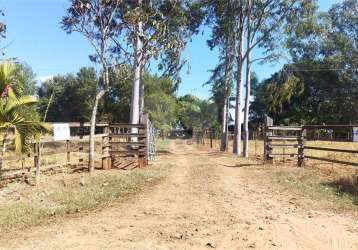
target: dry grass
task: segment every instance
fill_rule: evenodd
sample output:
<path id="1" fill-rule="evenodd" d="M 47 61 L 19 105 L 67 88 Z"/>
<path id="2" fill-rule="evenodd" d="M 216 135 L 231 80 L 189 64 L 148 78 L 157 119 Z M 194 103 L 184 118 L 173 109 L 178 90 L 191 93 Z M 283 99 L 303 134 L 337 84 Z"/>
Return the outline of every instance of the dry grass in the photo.
<path id="1" fill-rule="evenodd" d="M 67 160 L 66 145 L 65 141 L 56 142 L 44 143 L 41 151 L 42 155 L 41 160 L 41 165 L 43 166 L 56 164 L 57 165 L 66 165 Z M 23 155 L 23 163 L 20 156 L 15 154 L 13 147 L 13 145 L 9 145 L 8 149 L 5 154 L 5 158 L 3 168 L 4 171 L 19 170 L 17 169 L 32 167 L 34 166 L 34 157 L 30 155 Z M 70 162 L 78 162 L 80 158 L 84 161 L 88 161 L 88 142 L 84 141 L 70 141 L 70 148 L 71 151 L 70 156 Z M 95 153 L 96 158 L 100 159 L 102 151 L 102 142 L 100 138 L 96 138 L 95 145 L 96 146 Z M 13 159 L 7 160 L 6 157 L 15 157 L 16 155 L 17 159 Z M 80 147 L 84 147 L 82 151 L 79 150 Z M 45 154 L 51 152 L 50 156 Z"/>
<path id="2" fill-rule="evenodd" d="M 313 150 L 305 149 L 305 155 L 327 158 L 335 160 L 339 160 L 353 162 L 358 163 L 358 154 L 345 153 Z M 304 145 L 309 146 L 340 149 L 358 150 L 358 143 L 350 142 L 323 141 L 322 141 L 307 141 Z M 261 140 L 249 140 L 249 155 L 256 158 L 259 157 L 263 158 L 264 150 L 264 142 Z M 277 148 L 273 153 L 287 153 L 285 154 L 293 153 L 297 153 L 297 148 L 282 149 L 284 148 Z M 283 162 L 293 160 L 291 161 L 296 161 L 295 157 L 284 156 L 282 157 L 276 158 L 277 162 Z M 220 139 L 213 139 L 213 149 L 220 150 Z M 306 159 L 306 164 L 311 165 L 318 165 L 322 163 L 321 161 L 311 160 Z M 210 146 L 210 139 L 204 139 L 204 145 L 208 147 Z M 228 152 L 232 152 L 232 140 L 229 143 L 229 148 Z M 290 142 L 285 142 L 288 144 Z"/>
<path id="3" fill-rule="evenodd" d="M 358 192 L 357 194 L 358 187 L 357 176 L 353 175 L 341 176 L 339 172 L 331 173 L 330 177 L 322 173 L 319 169 L 295 168 L 274 168 L 273 171 L 267 171 L 267 176 L 274 182 L 294 193 L 300 192 L 307 196 L 314 201 L 319 201 L 325 203 L 325 205 L 336 210 L 352 210 L 356 212 L 358 211 Z"/>
<path id="4" fill-rule="evenodd" d="M 305 160 L 305 168 L 300 168 L 296 167 L 297 159 L 294 157 L 286 157 L 275 158 L 275 165 L 262 167 L 263 151 L 263 140 L 251 140 L 249 146 L 249 152 L 251 157 L 247 159 L 240 157 L 238 163 L 234 167 L 251 167 L 258 168 L 258 178 L 264 178 L 269 177 L 269 182 L 273 182 L 286 189 L 288 189 L 292 192 L 299 192 L 305 194 L 314 201 L 318 200 L 329 204 L 334 209 L 352 210 L 357 211 L 358 199 L 358 169 L 355 167 L 308 159 Z M 358 162 L 358 154 L 339 153 L 314 150 L 305 150 L 305 154 L 314 156 L 353 162 Z M 319 147 L 358 150 L 358 143 L 348 142 L 312 141 L 307 141 L 306 145 Z M 276 149 L 276 153 L 295 153 L 298 149 Z M 218 150 L 220 146 L 220 142 L 218 139 L 213 141 L 213 149 Z M 210 147 L 210 140 L 205 140 L 205 147 Z M 229 148 L 230 153 L 232 149 L 232 141 L 230 141 Z"/>
<path id="5" fill-rule="evenodd" d="M 116 170 L 108 171 L 96 171 L 93 176 L 80 174 L 59 176 L 52 176 L 43 181 L 43 186 L 37 188 L 35 187 L 15 191 L 21 196 L 13 197 L 7 197 L 6 202 L 0 205 L 0 232 L 32 226 L 50 222 L 55 218 L 60 218 L 72 214 L 91 211 L 100 207 L 108 206 L 127 196 L 138 192 L 149 185 L 153 185 L 163 179 L 169 172 L 171 165 L 167 163 L 162 164 L 149 167 L 151 168 L 140 169 L 130 172 L 125 172 Z"/>

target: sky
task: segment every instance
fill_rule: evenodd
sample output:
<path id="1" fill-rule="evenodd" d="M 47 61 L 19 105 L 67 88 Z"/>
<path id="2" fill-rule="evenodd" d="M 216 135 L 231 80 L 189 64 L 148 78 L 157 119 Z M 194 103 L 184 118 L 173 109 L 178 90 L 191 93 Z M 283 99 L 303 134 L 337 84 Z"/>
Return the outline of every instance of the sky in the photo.
<path id="1" fill-rule="evenodd" d="M 40 81 L 45 80 L 56 74 L 76 73 L 82 66 L 96 66 L 89 61 L 88 55 L 93 53 L 93 49 L 86 40 L 79 34 L 74 33 L 70 35 L 66 34 L 61 28 L 60 23 L 61 19 L 69 5 L 69 0 L 0 0 L 0 9 L 4 10 L 5 16 L 1 18 L 7 24 L 7 36 L 6 40 L 1 42 L 1 46 L 5 48 L 5 58 L 15 58 L 19 61 L 27 63 L 33 70 L 37 77 Z M 216 51 L 212 51 L 206 46 L 206 41 L 210 34 L 209 30 L 205 30 L 204 34 L 195 35 L 183 53 L 184 58 L 189 61 L 189 65 L 181 72 L 182 82 L 178 91 L 178 95 L 182 95 L 190 93 L 202 98 L 208 98 L 210 95 L 209 86 L 202 86 L 210 77 L 209 70 L 214 68 L 217 63 L 218 55 Z M 283 63 L 282 61 L 274 65 L 254 65 L 253 69 L 257 74 L 260 80 L 264 79 L 280 69 Z M 341 0 L 319 0 L 320 10 L 327 10 L 331 5 L 343 1 Z"/>

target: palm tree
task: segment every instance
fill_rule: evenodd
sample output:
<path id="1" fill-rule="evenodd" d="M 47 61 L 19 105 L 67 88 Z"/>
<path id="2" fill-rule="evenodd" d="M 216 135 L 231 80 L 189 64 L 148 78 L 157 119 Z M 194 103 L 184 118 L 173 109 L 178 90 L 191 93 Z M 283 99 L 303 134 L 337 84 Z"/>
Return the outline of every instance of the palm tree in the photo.
<path id="1" fill-rule="evenodd" d="M 42 130 L 48 130 L 48 126 L 44 123 L 34 120 L 34 121 L 28 116 L 27 112 L 31 106 L 32 106 L 38 102 L 34 96 L 25 95 L 21 95 L 22 91 L 22 87 L 21 83 L 17 81 L 17 65 L 11 62 L 6 62 L 0 65 L 0 88 L 2 91 L 0 99 L 0 131 L 3 135 L 2 142 L 2 150 L 0 156 L 0 170 L 2 169 L 4 153 L 6 152 L 7 142 L 11 134 L 14 140 L 15 150 L 16 154 L 20 154 L 28 151 L 30 147 L 30 142 L 35 136 L 39 135 Z"/>

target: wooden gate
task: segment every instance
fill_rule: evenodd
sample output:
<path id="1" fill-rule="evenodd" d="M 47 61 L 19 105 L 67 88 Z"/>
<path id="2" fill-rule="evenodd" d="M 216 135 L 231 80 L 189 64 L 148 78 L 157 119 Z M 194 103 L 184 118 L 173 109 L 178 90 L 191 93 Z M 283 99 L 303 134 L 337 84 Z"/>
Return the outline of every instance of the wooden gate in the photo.
<path id="1" fill-rule="evenodd" d="M 305 159 L 309 159 L 347 165 L 358 167 L 358 163 L 356 160 L 358 156 L 358 150 L 346 148 L 337 148 L 333 146 L 307 145 L 308 140 L 317 140 L 315 137 L 315 132 L 318 132 L 318 139 L 320 140 L 324 140 L 324 138 L 320 138 L 320 132 L 324 133 L 330 136 L 330 142 L 336 141 L 353 142 L 353 131 L 358 125 L 316 125 L 294 126 L 281 126 L 273 125 L 273 121 L 270 117 L 266 116 L 265 121 L 264 161 L 272 164 L 275 157 L 287 156 L 296 157 L 298 166 L 303 166 Z M 314 155 L 315 150 L 316 151 L 337 152 L 351 155 L 352 160 L 348 161 L 344 159 L 333 159 L 329 157 L 323 157 L 319 155 Z M 334 139 L 334 134 L 339 132 L 345 131 L 345 135 L 344 138 Z M 279 148 L 284 149 L 280 152 L 276 152 Z"/>
<path id="2" fill-rule="evenodd" d="M 117 123 L 110 123 L 108 129 L 108 144 L 103 146 L 107 149 L 104 150 L 108 152 L 110 162 L 104 163 L 103 166 L 109 166 L 109 168 L 131 169 L 148 165 L 148 160 L 154 160 L 155 152 L 155 142 L 156 132 L 146 115 L 141 117 L 141 124 Z"/>
<path id="3" fill-rule="evenodd" d="M 297 165 L 302 166 L 304 162 L 304 137 L 303 130 L 301 126 L 274 126 L 273 121 L 270 117 L 266 116 L 265 121 L 265 129 L 264 152 L 264 160 L 269 163 L 273 163 L 275 157 L 297 157 Z M 280 152 L 276 151 L 281 148 Z"/>

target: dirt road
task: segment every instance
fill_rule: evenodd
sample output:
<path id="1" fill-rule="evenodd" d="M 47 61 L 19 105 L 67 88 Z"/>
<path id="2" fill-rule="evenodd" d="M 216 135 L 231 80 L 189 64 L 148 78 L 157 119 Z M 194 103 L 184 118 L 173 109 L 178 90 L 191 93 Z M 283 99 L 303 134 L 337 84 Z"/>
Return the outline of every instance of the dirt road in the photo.
<path id="1" fill-rule="evenodd" d="M 33 228 L 10 238 L 0 238 L 0 249 L 212 249 L 341 249 L 358 249 L 358 225 L 354 217 L 338 215 L 322 210 L 311 208 L 303 197 L 278 191 L 275 187 L 261 183 L 250 174 L 250 167 L 234 167 L 235 160 L 210 151 L 197 150 L 194 146 L 183 144 L 175 146 L 172 142 L 170 155 L 161 157 L 170 157 L 175 165 L 173 172 L 164 182 L 114 207 L 79 218 L 67 220 L 58 224 Z"/>

